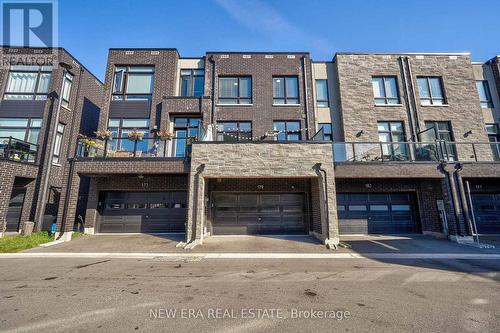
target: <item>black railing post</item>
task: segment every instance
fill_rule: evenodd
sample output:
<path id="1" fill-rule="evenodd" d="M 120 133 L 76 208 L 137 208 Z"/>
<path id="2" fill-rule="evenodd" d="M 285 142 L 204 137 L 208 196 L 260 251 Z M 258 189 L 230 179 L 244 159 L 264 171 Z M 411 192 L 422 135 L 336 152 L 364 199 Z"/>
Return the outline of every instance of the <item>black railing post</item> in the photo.
<path id="1" fill-rule="evenodd" d="M 380 149 L 380 153 L 381 155 L 380 154 L 382 161 L 383 162 L 384 162 L 384 158 L 383 147 L 382 142 L 379 142 Z"/>
<path id="2" fill-rule="evenodd" d="M 134 148 L 133 157 L 136 157 L 137 145 L 137 141 L 139 140 L 135 139 L 134 142 Z"/>
<path id="3" fill-rule="evenodd" d="M 356 154 L 355 147 L 355 143 L 351 143 L 353 152 L 353 161 L 356 161 Z"/>
<path id="4" fill-rule="evenodd" d="M 9 139 L 7 147 L 6 158 L 10 159 L 10 155 L 12 142 L 12 136 L 10 136 Z"/>

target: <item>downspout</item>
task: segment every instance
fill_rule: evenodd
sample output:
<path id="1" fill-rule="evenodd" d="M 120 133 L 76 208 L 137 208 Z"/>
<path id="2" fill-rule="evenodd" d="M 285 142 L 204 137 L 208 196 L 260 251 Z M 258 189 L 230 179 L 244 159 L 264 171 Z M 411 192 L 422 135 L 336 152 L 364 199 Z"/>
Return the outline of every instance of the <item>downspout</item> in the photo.
<path id="1" fill-rule="evenodd" d="M 211 55 L 208 60 L 212 63 L 212 92 L 211 97 L 212 103 L 211 107 L 210 124 L 213 124 L 215 119 L 215 96 L 216 90 L 215 92 L 216 82 L 215 84 L 216 76 L 216 63 L 213 55 Z"/>
<path id="2" fill-rule="evenodd" d="M 62 75 L 61 85 L 58 96 L 58 104 L 53 122 L 54 122 L 53 130 L 50 144 L 48 152 L 48 157 L 46 154 L 46 163 L 47 161 L 45 176 L 43 180 L 37 204 L 36 210 L 37 214 L 35 220 L 35 227 L 37 231 L 41 231 L 43 224 L 45 214 L 47 195 L 49 185 L 50 177 L 52 166 L 52 158 L 54 153 L 56 137 L 57 137 L 57 127 L 59 123 L 60 117 L 60 113 L 62 105 L 62 96 L 65 80 L 66 75 L 72 67 L 69 65 L 64 63 L 60 63 L 60 66 L 64 68 Z M 47 129 L 50 133 L 51 125 L 49 122 Z"/>
<path id="3" fill-rule="evenodd" d="M 416 122 L 414 123 L 416 130 L 417 136 L 417 140 L 420 141 L 419 139 L 420 127 L 420 119 L 418 109 L 418 102 L 416 98 L 415 89 L 413 81 L 413 77 L 411 64 L 410 59 L 409 57 L 406 57 L 409 78 L 410 88 L 411 94 L 414 105 L 413 114 L 415 118 L 414 121 Z"/>
<path id="4" fill-rule="evenodd" d="M 458 192 L 459 192 L 462 211 L 462 214 L 466 223 L 466 227 L 468 227 L 471 235 L 473 234 L 473 231 L 471 227 L 471 222 L 468 204 L 466 196 L 466 193 L 462 177 L 460 173 L 461 172 L 463 168 L 462 164 L 458 163 L 455 166 L 455 178 L 458 184 Z"/>
<path id="5" fill-rule="evenodd" d="M 409 122 L 410 131 L 411 139 L 412 142 L 416 142 L 416 131 L 414 126 L 413 111 L 413 103 L 410 95 L 410 91 L 408 86 L 409 82 L 406 71 L 406 67 L 404 59 L 401 55 L 399 59 L 403 81 L 404 88 L 407 106 L 407 114 Z M 411 82 L 411 77 L 410 80 Z"/>
<path id="6" fill-rule="evenodd" d="M 59 236 L 60 239 L 65 232 L 67 209 L 69 201 L 70 192 L 72 188 L 72 182 L 74 174 L 74 163 L 76 159 L 76 153 L 77 145 L 73 152 L 73 156 L 68 157 L 68 161 L 70 169 L 69 174 L 69 178 L 66 185 L 65 197 L 63 205 L 63 210 L 62 215 L 61 226 Z M 78 102 L 80 99 L 81 82 L 84 71 L 84 69 L 80 67 L 80 75 L 78 79 L 78 85 L 76 93 L 76 103 L 75 108 L 78 109 Z M 70 140 L 72 140 L 74 136 L 74 129 L 75 131 L 74 125 L 75 117 L 73 116 L 71 121 Z M 82 117 L 83 115 L 83 109 L 84 105 L 82 103 Z M 68 149 L 71 147 L 71 141 L 70 141 Z"/>
<path id="7" fill-rule="evenodd" d="M 451 176 L 449 171 L 446 170 L 446 161 L 441 161 L 439 165 L 439 169 L 445 174 L 446 179 L 448 183 L 448 190 L 452 200 L 453 207 L 455 219 L 455 237 L 462 236 L 461 232 L 460 223 L 460 216 L 459 211 L 460 205 L 458 201 L 457 190 L 455 185 L 454 180 Z"/>
<path id="8" fill-rule="evenodd" d="M 306 140 L 308 140 L 310 136 L 310 128 L 308 112 L 308 97 L 309 99 L 307 80 L 307 70 L 306 65 L 307 67 L 306 57 L 304 56 L 303 55 L 302 60 L 303 76 L 304 96 L 304 103 L 305 121 L 306 127 L 305 132 L 306 136 Z"/>

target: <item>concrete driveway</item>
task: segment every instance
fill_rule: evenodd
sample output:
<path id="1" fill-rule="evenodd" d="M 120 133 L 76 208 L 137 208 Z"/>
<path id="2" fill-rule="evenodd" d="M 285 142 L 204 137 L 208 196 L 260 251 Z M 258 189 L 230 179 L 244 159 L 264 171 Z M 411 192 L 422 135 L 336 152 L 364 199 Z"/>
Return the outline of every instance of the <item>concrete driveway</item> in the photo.
<path id="1" fill-rule="evenodd" d="M 359 253 L 363 254 L 378 253 L 434 253 L 438 254 L 457 253 L 500 253 L 499 247 L 492 249 L 480 249 L 422 235 L 400 236 L 341 236 L 341 245 L 337 251 L 330 251 L 316 239 L 310 236 L 229 236 L 209 237 L 204 240 L 204 244 L 191 250 L 185 250 L 175 245 L 184 240 L 184 234 L 168 235 L 155 235 L 141 234 L 139 235 L 86 235 L 68 242 L 44 248 L 40 247 L 24 251 L 29 252 L 109 253 L 237 253 Z"/>

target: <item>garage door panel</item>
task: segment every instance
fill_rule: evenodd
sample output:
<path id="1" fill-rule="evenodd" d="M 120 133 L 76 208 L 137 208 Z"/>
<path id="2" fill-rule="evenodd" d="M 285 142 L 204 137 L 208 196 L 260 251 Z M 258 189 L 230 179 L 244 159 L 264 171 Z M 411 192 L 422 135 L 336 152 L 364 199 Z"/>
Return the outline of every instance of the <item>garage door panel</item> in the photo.
<path id="1" fill-rule="evenodd" d="M 489 193 L 485 194 L 472 194 L 472 199 L 474 211 L 478 233 L 483 234 L 500 234 L 500 193 L 497 194 L 493 193 Z"/>

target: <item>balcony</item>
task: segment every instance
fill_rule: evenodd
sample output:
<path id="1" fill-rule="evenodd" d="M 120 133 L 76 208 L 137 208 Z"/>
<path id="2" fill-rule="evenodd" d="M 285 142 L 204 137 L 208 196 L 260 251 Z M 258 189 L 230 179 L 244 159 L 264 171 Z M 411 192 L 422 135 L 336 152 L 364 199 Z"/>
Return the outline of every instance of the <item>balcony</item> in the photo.
<path id="1" fill-rule="evenodd" d="M 127 138 L 114 138 L 105 141 L 94 138 L 79 138 L 77 145 L 76 157 L 79 158 L 144 158 L 184 158 L 189 155 L 191 146 L 190 142 L 191 138 L 174 138 L 167 140 L 162 140 L 158 138 L 144 138 L 140 140 L 131 140 Z"/>
<path id="2" fill-rule="evenodd" d="M 0 137 L 0 159 L 12 160 L 13 161 L 29 163 L 35 163 L 38 149 L 38 145 L 11 137 Z"/>
<path id="3" fill-rule="evenodd" d="M 456 142 L 437 141 L 433 142 L 356 142 L 333 143 L 334 162 L 340 163 L 359 162 L 378 162 L 382 163 L 387 162 L 411 162 L 434 163 L 441 161 L 456 162 L 492 162 L 496 163 L 500 162 L 500 143 L 484 142 L 472 142 L 468 143 Z"/>

